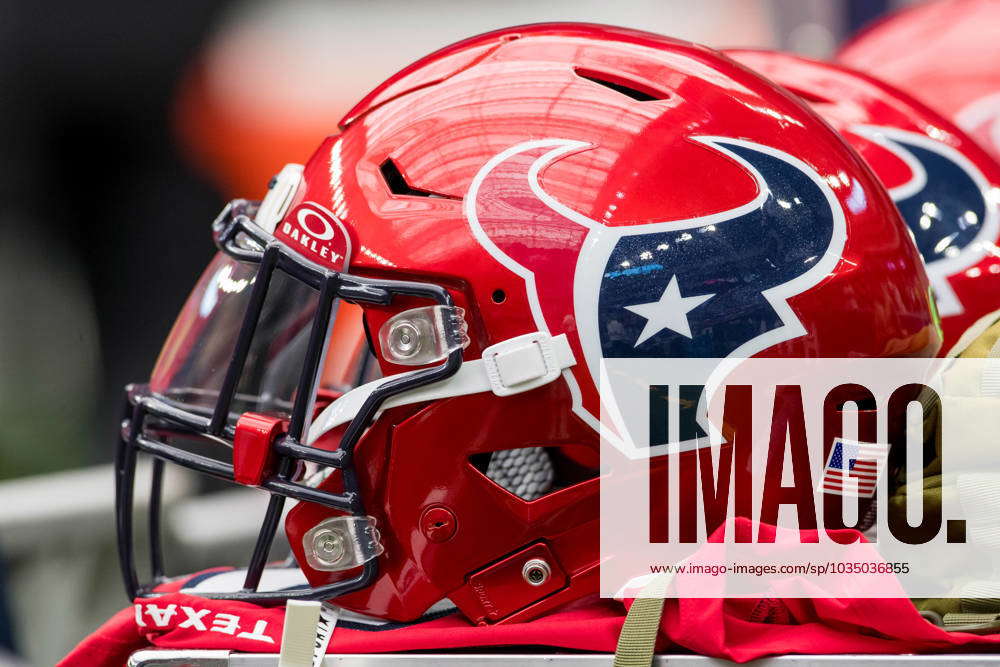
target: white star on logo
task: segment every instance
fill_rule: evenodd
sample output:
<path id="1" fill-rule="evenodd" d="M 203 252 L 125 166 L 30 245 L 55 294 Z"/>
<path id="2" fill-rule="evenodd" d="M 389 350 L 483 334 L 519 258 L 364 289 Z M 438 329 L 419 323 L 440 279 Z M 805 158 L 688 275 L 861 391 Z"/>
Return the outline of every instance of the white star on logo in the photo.
<path id="1" fill-rule="evenodd" d="M 671 279 L 659 301 L 625 307 L 627 310 L 647 319 L 645 326 L 634 345 L 635 348 L 664 329 L 669 329 L 689 338 L 693 338 L 687 314 L 692 310 L 714 296 L 710 294 L 688 297 L 681 296 L 675 274 Z"/>

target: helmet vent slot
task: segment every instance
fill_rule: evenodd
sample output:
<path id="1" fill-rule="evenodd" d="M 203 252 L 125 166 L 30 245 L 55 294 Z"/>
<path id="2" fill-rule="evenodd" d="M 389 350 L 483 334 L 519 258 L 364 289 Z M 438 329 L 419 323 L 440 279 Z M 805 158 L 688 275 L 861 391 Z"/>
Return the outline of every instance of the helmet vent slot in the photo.
<path id="1" fill-rule="evenodd" d="M 624 95 L 634 100 L 642 102 L 668 99 L 670 95 L 642 83 L 626 79 L 618 75 L 614 75 L 581 68 L 574 68 L 575 75 Z"/>
<path id="2" fill-rule="evenodd" d="M 834 101 L 829 98 L 811 91 L 805 91 L 797 87 L 785 85 L 785 89 L 810 104 L 834 104 Z"/>
<path id="3" fill-rule="evenodd" d="M 581 465 L 567 456 L 560 447 L 540 447 L 536 446 L 479 453 L 469 456 L 471 466 L 491 481 L 523 500 L 532 501 L 559 490 L 597 476 L 597 471 Z"/>
<path id="4" fill-rule="evenodd" d="M 461 197 L 432 192 L 414 187 L 409 184 L 400 170 L 391 158 L 387 158 L 379 167 L 382 176 L 390 192 L 396 195 L 399 195 L 460 200 Z"/>

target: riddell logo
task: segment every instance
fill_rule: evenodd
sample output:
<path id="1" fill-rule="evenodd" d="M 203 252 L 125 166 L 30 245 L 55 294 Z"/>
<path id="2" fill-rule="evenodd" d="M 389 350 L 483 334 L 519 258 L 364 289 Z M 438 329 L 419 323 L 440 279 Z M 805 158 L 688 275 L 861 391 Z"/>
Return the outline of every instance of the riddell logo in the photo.
<path id="1" fill-rule="evenodd" d="M 487 615 L 496 615 L 498 611 L 496 606 L 491 599 L 487 587 L 480 581 L 474 581 L 472 584 L 472 588 L 484 610 L 486 611 Z"/>
<path id="2" fill-rule="evenodd" d="M 283 237 L 287 243 L 309 258 L 316 260 L 337 270 L 344 270 L 350 261 L 350 240 L 345 227 L 332 212 L 315 202 L 308 201 L 295 208 L 281 225 L 276 235 Z"/>

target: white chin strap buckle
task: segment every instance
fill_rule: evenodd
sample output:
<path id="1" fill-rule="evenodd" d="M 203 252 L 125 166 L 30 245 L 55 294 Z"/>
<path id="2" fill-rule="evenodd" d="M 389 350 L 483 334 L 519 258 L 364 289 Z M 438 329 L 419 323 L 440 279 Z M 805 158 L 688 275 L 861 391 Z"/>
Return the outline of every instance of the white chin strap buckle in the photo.
<path id="1" fill-rule="evenodd" d="M 562 370 L 556 348 L 556 341 L 546 332 L 535 332 L 506 340 L 486 348 L 481 355 L 484 367 L 492 392 L 498 396 L 506 396 L 530 390 L 551 382 L 559 376 Z M 565 343 L 564 336 L 560 341 Z"/>
<path id="2" fill-rule="evenodd" d="M 546 332 L 537 331 L 500 342 L 485 349 L 481 359 L 463 362 L 456 373 L 449 378 L 390 397 L 381 406 L 382 410 L 399 406 L 491 391 L 501 397 L 525 392 L 556 380 L 562 372 L 576 363 L 572 350 L 565 334 L 553 336 Z M 365 402 L 377 388 L 391 379 L 419 372 L 411 371 L 406 374 L 385 377 L 354 388 L 329 405 L 316 419 L 310 428 L 308 439 L 310 444 L 329 430 L 354 419 Z"/>

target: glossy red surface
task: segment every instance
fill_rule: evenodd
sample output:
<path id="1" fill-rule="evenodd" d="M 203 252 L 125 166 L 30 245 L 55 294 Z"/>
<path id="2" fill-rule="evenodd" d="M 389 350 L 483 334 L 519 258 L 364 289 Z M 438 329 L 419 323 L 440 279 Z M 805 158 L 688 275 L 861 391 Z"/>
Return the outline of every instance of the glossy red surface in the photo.
<path id="1" fill-rule="evenodd" d="M 427 508 L 420 517 L 420 529 L 428 540 L 435 543 L 439 543 L 447 541 L 453 537 L 457 529 L 457 521 L 453 513 L 445 507 L 436 506 Z"/>
<path id="2" fill-rule="evenodd" d="M 1000 166 L 965 132 L 941 114 L 900 89 L 853 69 L 779 52 L 736 50 L 726 52 L 730 57 L 764 75 L 809 102 L 862 156 L 888 189 L 903 188 L 918 176 L 900 155 L 899 146 L 894 150 L 874 139 L 867 127 L 889 128 L 918 134 L 941 151 L 957 152 L 983 180 L 975 190 L 976 202 L 947 201 L 957 188 L 945 186 L 921 193 L 922 209 L 912 208 L 916 216 L 931 206 L 940 211 L 951 209 L 960 212 L 977 203 L 986 207 L 986 219 L 976 221 L 984 230 L 943 267 L 931 258 L 927 270 L 936 289 L 950 290 L 955 296 L 939 295 L 944 342 L 940 353 L 945 353 L 968 327 L 985 314 L 1000 308 L 1000 231 L 995 223 L 1000 211 Z M 920 219 L 908 221 L 919 231 Z M 954 230 L 946 228 L 939 235 L 944 236 Z M 936 280 L 947 280 L 947 285 L 938 284 Z"/>
<path id="3" fill-rule="evenodd" d="M 549 547 L 543 543 L 536 543 L 468 576 L 468 586 L 460 593 L 473 599 L 462 600 L 464 608 L 471 609 L 477 604 L 479 609 L 469 615 L 470 620 L 479 623 L 502 620 L 520 609 L 565 587 L 568 583 L 566 575 Z M 525 575 L 525 568 L 531 561 L 542 562 L 550 571 L 546 578 L 538 584 L 529 583 Z"/>
<path id="4" fill-rule="evenodd" d="M 522 620 L 596 590 L 598 551 L 598 480 L 591 475 L 529 502 L 492 482 L 468 460 L 473 454 L 540 445 L 596 465 L 598 392 L 584 349 L 597 297 L 574 291 L 584 231 L 542 203 L 529 186 L 531 165 L 547 151 L 541 147 L 493 159 L 527 140 L 579 141 L 585 144 L 550 161 L 538 174 L 540 189 L 570 212 L 609 230 L 725 212 L 744 205 L 758 196 L 758 182 L 742 163 L 694 138 L 709 135 L 753 141 L 795 158 L 829 184 L 831 205 L 845 214 L 846 238 L 840 258 L 815 286 L 787 300 L 805 332 L 761 350 L 764 355 L 842 357 L 934 354 L 939 344 L 920 260 L 887 193 L 853 150 L 797 99 L 710 49 L 649 34 L 597 26 L 553 24 L 515 28 L 470 39 L 432 55 L 382 85 L 344 119 L 342 134 L 325 142 L 306 166 L 305 184 L 291 207 L 310 201 L 322 203 L 346 225 L 352 248 L 349 270 L 355 274 L 430 281 L 446 286 L 466 313 L 471 341 L 464 358 L 477 359 L 485 346 L 544 328 L 567 336 L 578 362 L 563 379 L 523 394 L 501 398 L 482 393 L 389 410 L 368 430 L 355 451 L 366 511 L 376 518 L 386 547 L 374 586 L 336 600 L 349 608 L 391 619 L 412 619 L 446 596 L 471 618 L 499 621 Z M 534 545 L 547 550 L 564 574 L 557 589 L 472 587 L 478 571 Z M 304 563 L 301 537 L 330 511 L 302 502 L 287 515 L 286 530 L 299 564 Z M 473 232 L 470 210 L 503 253 L 533 270 L 540 311 L 532 311 L 533 290 L 521 275 L 503 264 Z M 428 536 L 424 520 L 430 508 L 442 508 L 455 517 L 455 533 L 442 542 Z M 390 158 L 409 186 L 438 196 L 393 194 L 379 170 Z M 364 307 L 370 332 L 396 312 L 421 304 L 403 299 L 389 307 Z M 590 80 L 596 75 L 656 99 L 641 100 Z M 318 572 L 302 566 L 314 586 L 351 574 Z M 384 375 L 408 370 L 381 362 Z"/>
<path id="5" fill-rule="evenodd" d="M 1000 27 L 1000 3 L 996 0 L 944 0 L 922 3 L 885 18 L 858 34 L 843 47 L 837 57 L 846 64 L 877 76 L 901 88 L 954 120 L 998 159 L 1000 154 L 1000 41 L 996 38 Z"/>
<path id="6" fill-rule="evenodd" d="M 273 443 L 285 430 L 287 422 L 280 418 L 255 413 L 245 412 L 237 421 L 233 443 L 233 456 L 234 478 L 238 483 L 250 486 L 260 485 L 264 479 L 272 471 L 273 455 Z"/>

